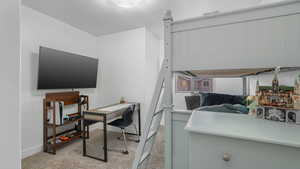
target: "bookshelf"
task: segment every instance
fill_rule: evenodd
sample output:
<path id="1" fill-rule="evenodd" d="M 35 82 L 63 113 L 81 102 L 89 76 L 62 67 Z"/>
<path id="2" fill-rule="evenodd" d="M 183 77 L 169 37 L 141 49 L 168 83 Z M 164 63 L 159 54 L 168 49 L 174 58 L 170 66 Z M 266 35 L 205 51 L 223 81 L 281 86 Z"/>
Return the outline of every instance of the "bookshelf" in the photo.
<path id="1" fill-rule="evenodd" d="M 57 149 L 64 146 L 73 141 L 80 139 L 82 135 L 82 124 L 83 120 L 82 113 L 83 109 L 89 109 L 89 100 L 88 96 L 80 95 L 80 91 L 74 91 L 70 92 L 50 93 L 46 93 L 45 97 L 43 100 L 43 148 L 44 152 L 50 153 L 52 154 L 56 154 Z M 64 120 L 62 124 L 57 124 L 56 122 L 57 114 L 59 111 L 56 105 L 58 103 L 64 102 L 63 106 L 72 106 L 70 105 L 77 106 L 77 112 L 72 114 L 68 114 L 68 117 L 73 117 L 68 120 Z M 61 136 L 64 136 L 68 138 L 67 140 L 61 140 Z M 64 129 L 67 125 L 69 129 Z"/>

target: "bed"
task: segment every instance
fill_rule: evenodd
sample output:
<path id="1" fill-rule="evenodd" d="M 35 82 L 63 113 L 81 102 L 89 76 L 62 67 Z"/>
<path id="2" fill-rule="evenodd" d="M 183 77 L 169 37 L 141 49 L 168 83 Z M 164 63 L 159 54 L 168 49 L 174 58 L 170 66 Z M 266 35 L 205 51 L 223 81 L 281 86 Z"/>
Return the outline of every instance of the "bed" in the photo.
<path id="1" fill-rule="evenodd" d="M 299 67 L 300 61 L 300 1 L 294 0 L 288 0 L 286 1 L 234 11 L 218 13 L 214 15 L 188 19 L 181 21 L 174 21 L 169 11 L 164 18 L 164 25 L 165 29 L 164 38 L 166 67 L 167 71 L 165 81 L 166 105 L 172 105 L 173 85 L 173 75 L 177 72 L 185 72 L 193 75 L 200 74 L 204 74 L 208 77 L 232 77 L 249 75 L 249 73 L 254 75 L 258 72 L 270 71 L 279 66 L 288 68 Z M 213 107 L 192 107 L 193 111 L 179 110 L 168 109 L 165 115 L 166 134 L 165 165 L 165 169 L 190 169 L 192 164 L 197 162 L 196 158 L 191 158 L 188 148 L 191 141 L 189 135 L 191 134 L 185 130 L 186 126 L 193 112 L 201 112 L 213 108 L 213 111 L 224 108 L 232 110 L 233 104 L 225 104 Z M 256 168 L 269 168 L 264 166 L 271 166 L 259 160 L 261 163 L 255 164 Z M 240 117 L 239 113 L 227 113 L 227 117 Z M 206 116 L 209 118 L 215 118 L 219 113 L 211 112 L 213 116 Z M 229 165 L 222 167 L 230 169 L 235 168 Z M 206 161 L 202 166 L 209 168 Z M 273 150 L 279 150 L 278 146 L 274 146 Z M 283 147 L 282 151 L 288 153 L 287 149 Z M 277 132 L 270 127 L 270 132 Z M 250 117 L 241 115 L 243 119 Z M 295 166 L 298 161 L 292 161 L 296 163 L 290 166 Z M 212 119 L 202 122 L 209 122 L 214 120 Z M 284 157 L 277 154 L 276 157 Z M 244 120 L 248 122 L 252 120 Z M 256 156 L 252 158 L 256 160 Z M 213 162 L 210 164 L 218 164 Z"/>
<path id="2" fill-rule="evenodd" d="M 207 111 L 222 112 L 229 113 L 248 114 L 249 111 L 247 107 L 246 102 L 247 96 L 240 96 L 224 94 L 216 93 L 197 93 L 199 94 L 195 94 L 192 96 L 185 96 L 186 105 L 188 110 L 194 110 L 198 111 L 200 110 Z"/>

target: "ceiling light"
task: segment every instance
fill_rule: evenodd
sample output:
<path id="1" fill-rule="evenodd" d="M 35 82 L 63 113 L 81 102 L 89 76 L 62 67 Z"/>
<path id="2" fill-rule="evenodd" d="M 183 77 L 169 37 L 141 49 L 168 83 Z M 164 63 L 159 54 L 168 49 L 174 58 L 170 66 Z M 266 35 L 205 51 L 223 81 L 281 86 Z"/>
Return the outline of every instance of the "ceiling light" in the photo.
<path id="1" fill-rule="evenodd" d="M 132 8 L 138 6 L 140 4 L 142 0 L 113 0 L 111 1 L 117 5 L 117 6 L 125 8 Z"/>

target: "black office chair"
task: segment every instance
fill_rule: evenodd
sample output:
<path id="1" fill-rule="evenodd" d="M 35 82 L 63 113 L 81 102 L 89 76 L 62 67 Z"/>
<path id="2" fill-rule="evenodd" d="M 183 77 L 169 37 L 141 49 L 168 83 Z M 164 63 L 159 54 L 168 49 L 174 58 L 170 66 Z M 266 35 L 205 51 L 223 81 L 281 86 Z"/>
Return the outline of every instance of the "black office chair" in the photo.
<path id="1" fill-rule="evenodd" d="M 127 144 L 126 135 L 125 129 L 131 125 L 132 125 L 133 121 L 133 116 L 135 109 L 135 105 L 133 105 L 133 106 L 127 109 L 123 112 L 122 119 L 118 119 L 113 121 L 109 123 L 108 124 L 108 125 L 116 127 L 121 129 L 123 137 L 123 138 L 125 149 L 123 152 L 124 154 L 128 154 Z M 136 125 L 134 125 L 136 131 L 136 135 L 137 133 L 138 135 Z"/>

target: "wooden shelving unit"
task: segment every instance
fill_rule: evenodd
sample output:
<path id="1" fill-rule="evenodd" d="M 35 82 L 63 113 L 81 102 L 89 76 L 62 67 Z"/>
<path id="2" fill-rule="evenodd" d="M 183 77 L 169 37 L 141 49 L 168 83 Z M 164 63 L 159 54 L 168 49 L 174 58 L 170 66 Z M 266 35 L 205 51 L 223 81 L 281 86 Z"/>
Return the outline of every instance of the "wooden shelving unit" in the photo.
<path id="1" fill-rule="evenodd" d="M 50 123 L 47 123 L 47 126 L 51 126 L 55 125 L 57 127 L 61 127 L 77 122 L 83 120 L 82 116 L 81 118 L 80 116 L 78 119 L 67 121 L 65 121 L 63 125 L 58 125 Z"/>
<path id="2" fill-rule="evenodd" d="M 80 139 L 83 133 L 82 130 L 82 125 L 83 119 L 82 115 L 83 105 L 87 109 L 89 109 L 89 100 L 88 96 L 81 95 L 77 90 L 72 92 L 52 93 L 47 93 L 43 101 L 43 122 L 44 126 L 43 143 L 43 150 L 48 153 L 55 154 L 57 149 L 75 140 Z M 58 113 L 58 109 L 57 111 L 54 103 L 63 102 L 64 106 L 73 105 L 77 105 L 78 108 L 77 113 L 72 114 L 77 118 L 69 121 L 66 121 L 62 124 L 55 124 L 56 118 L 56 113 Z M 62 141 L 58 138 L 61 136 L 68 136 L 70 140 Z M 64 130 L 63 127 L 74 124 L 73 128 Z M 49 123 L 48 116 L 52 116 L 53 123 Z M 60 130 L 58 133 L 58 128 L 62 128 Z M 52 131 L 51 135 L 49 135 L 50 131 Z"/>

